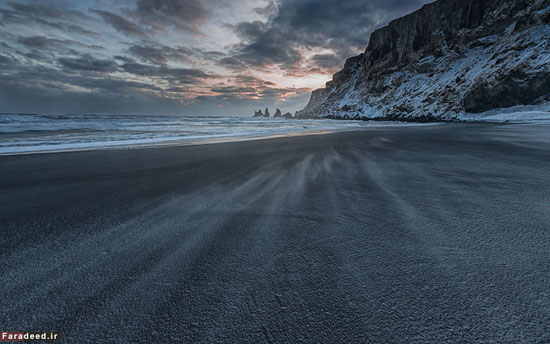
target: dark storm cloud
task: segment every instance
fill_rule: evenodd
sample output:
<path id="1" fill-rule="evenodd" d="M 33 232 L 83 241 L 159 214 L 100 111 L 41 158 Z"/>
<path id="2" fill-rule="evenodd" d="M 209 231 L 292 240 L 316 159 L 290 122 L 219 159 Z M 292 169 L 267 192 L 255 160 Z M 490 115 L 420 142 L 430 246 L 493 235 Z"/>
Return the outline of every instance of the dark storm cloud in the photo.
<path id="1" fill-rule="evenodd" d="M 196 31 L 196 25 L 205 20 L 209 12 L 200 0 L 138 0 L 133 14 L 144 24 L 158 30 L 164 30 L 168 28 L 172 28 L 187 31 Z"/>
<path id="2" fill-rule="evenodd" d="M 97 59 L 89 54 L 85 54 L 80 57 L 76 58 L 63 57 L 58 59 L 58 63 L 64 67 L 68 71 L 75 71 L 96 72 L 107 73 L 116 72 L 118 65 L 114 60 L 106 59 Z"/>
<path id="3" fill-rule="evenodd" d="M 7 43 L 7 41 L 10 41 L 10 43 L 14 43 L 13 42 L 17 43 L 19 38 L 17 36 L 13 35 L 2 35 L 0 38 L 4 40 L 0 42 L 0 52 L 1 52 L 5 55 L 9 55 L 15 65 L 19 63 L 13 58 L 19 56 L 24 58 L 25 54 L 26 53 L 22 51 Z"/>
<path id="4" fill-rule="evenodd" d="M 32 58 L 32 55 L 39 56 L 41 57 L 37 59 L 42 59 L 46 57 L 45 52 L 47 52 L 50 56 L 54 56 L 56 53 L 69 54 L 79 54 L 75 49 L 82 49 L 88 51 L 100 51 L 105 49 L 98 45 L 89 45 L 78 42 L 74 40 L 53 38 L 41 35 L 29 36 L 19 36 L 7 33 L 0 33 L 0 37 L 6 41 L 3 44 L 8 41 L 24 49 L 21 51 L 7 45 L 3 47 L 18 54 Z"/>
<path id="5" fill-rule="evenodd" d="M 127 19 L 121 16 L 111 12 L 103 10 L 97 10 L 91 9 L 90 11 L 100 16 L 104 21 L 106 23 L 110 25 L 118 31 L 126 35 L 143 38 L 147 37 L 147 35 L 139 26 Z"/>
<path id="6" fill-rule="evenodd" d="M 97 33 L 78 24 L 75 22 L 86 22 L 93 19 L 79 11 L 71 10 L 49 4 L 33 3 L 21 3 L 10 0 L 7 4 L 9 8 L 7 9 L 0 8 L 1 23 L 15 23 L 27 25 L 31 24 L 35 24 L 69 32 L 75 32 L 87 35 L 96 35 Z"/>
<path id="7" fill-rule="evenodd" d="M 143 83 L 107 78 L 95 78 L 69 77 L 52 71 L 48 73 L 22 73 L 4 78 L 0 84 L 0 102 L 4 111 L 31 112 L 37 113 L 52 112 L 59 112 L 59 104 L 63 105 L 64 112 L 87 113 L 91 112 L 118 113 L 164 113 L 168 112 L 177 113 L 182 104 L 177 100 L 173 100 L 165 97 L 160 89 L 147 83 Z M 63 83 L 76 83 L 80 86 L 90 88 L 92 92 L 82 92 L 66 87 Z"/>
<path id="8" fill-rule="evenodd" d="M 166 64 L 168 60 L 166 53 L 162 50 L 164 49 L 151 46 L 145 46 L 136 44 L 131 46 L 128 50 L 134 56 L 143 61 L 148 62 L 159 64 Z"/>
<path id="9" fill-rule="evenodd" d="M 170 47 L 158 44 L 143 44 L 133 44 L 128 50 L 133 56 L 143 61 L 158 64 L 166 64 L 170 60 L 178 62 L 187 62 L 191 60 L 189 59 L 199 53 L 197 50 L 182 47 Z"/>
<path id="10" fill-rule="evenodd" d="M 370 32 L 391 19 L 418 7 L 424 0 L 264 0 L 265 7 L 255 9 L 259 0 L 241 2 L 225 0 L 8 0 L 0 1 L 0 111 L 101 111 L 158 113 L 158 109 L 178 109 L 196 114 L 203 113 L 243 114 L 241 110 L 278 105 L 281 109 L 302 107 L 307 101 L 309 90 L 283 87 L 294 83 L 293 78 L 305 77 L 313 73 L 327 75 L 341 67 L 345 59 L 366 48 Z M 283 75 L 291 79 L 275 83 L 262 79 L 257 75 L 268 75 L 271 80 L 280 80 Z M 295 84 L 315 86 L 307 78 Z M 229 18 L 226 14 L 234 14 L 241 19 Z"/>
<path id="11" fill-rule="evenodd" d="M 224 63 L 231 65 L 232 64 L 237 66 L 244 62 L 245 65 L 260 66 L 274 64 L 294 64 L 301 61 L 301 55 L 294 45 L 290 44 L 288 36 L 284 30 L 274 30 L 270 25 L 259 21 L 240 23 L 234 27 L 235 31 L 246 43 L 240 44 L 235 51 L 236 54 L 230 58 L 224 59 Z"/>
<path id="12" fill-rule="evenodd" d="M 61 66 L 65 68 L 70 68 L 73 73 L 64 73 L 60 70 L 56 68 L 40 66 L 19 65 L 13 68 L 12 73 L 2 77 L 2 85 L 9 87 L 11 86 L 29 93 L 43 94 L 50 95 L 71 92 L 75 92 L 72 88 L 75 86 L 92 90 L 97 94 L 105 93 L 108 94 L 117 93 L 122 94 L 128 90 L 155 91 L 163 90 L 157 86 L 150 83 L 132 81 L 113 77 L 105 71 L 114 71 L 111 61 L 105 60 L 87 60 L 83 57 L 78 59 L 72 59 L 64 58 Z M 96 73 L 89 73 L 90 71 L 104 73 L 100 75 Z"/>
<path id="13" fill-rule="evenodd" d="M 81 53 L 73 48 L 83 49 L 87 51 L 92 51 L 96 52 L 104 48 L 92 45 L 85 45 L 75 41 L 66 39 L 59 39 L 42 36 L 19 36 L 4 32 L 0 32 L 0 40 L 4 40 L 0 44 L 0 51 L 10 56 L 13 65 L 11 69 L 6 70 L 4 74 L 8 73 L 19 64 L 44 64 L 56 63 L 56 60 L 60 53 L 68 55 L 80 55 Z"/>
<path id="14" fill-rule="evenodd" d="M 28 37 L 19 37 L 17 41 L 21 44 L 25 46 L 30 48 L 49 49 L 59 49 L 71 44 L 75 43 L 74 41 L 66 40 L 62 40 L 50 38 L 43 36 L 30 36 Z"/>
<path id="15" fill-rule="evenodd" d="M 162 83 L 166 83 L 171 85 L 184 84 L 190 84 L 199 85 L 203 84 L 205 79 L 212 79 L 219 78 L 218 75 L 207 73 L 199 69 L 189 68 L 173 68 L 163 65 L 155 65 L 143 64 L 136 62 L 130 58 L 118 56 L 114 59 L 98 59 L 89 54 L 85 54 L 78 57 L 62 57 L 57 60 L 58 64 L 68 73 L 97 73 L 106 78 L 111 73 L 118 72 L 122 72 L 130 74 L 140 77 L 145 77 L 151 80 L 154 79 Z M 124 62 L 120 66 L 116 60 Z"/>
<path id="16" fill-rule="evenodd" d="M 70 10 L 48 4 L 30 3 L 25 4 L 13 1 L 8 1 L 8 6 L 12 9 L 1 12 L 6 15 L 8 19 L 21 18 L 31 18 L 44 20 L 45 19 L 64 19 L 68 18 L 89 20 L 89 17 L 78 11 Z"/>
<path id="17" fill-rule="evenodd" d="M 334 54 L 317 54 L 313 56 L 312 56 L 311 60 L 315 63 L 316 66 L 318 66 L 322 68 L 329 68 L 333 67 L 341 62 L 341 58 L 338 56 Z"/>
<path id="18" fill-rule="evenodd" d="M 139 91 L 154 91 L 159 92 L 164 90 L 150 83 L 140 82 L 133 81 L 113 78 L 83 78 L 79 81 L 81 86 L 91 89 L 93 89 L 101 93 L 113 93 L 122 94 L 126 93 L 130 90 Z"/>
<path id="19" fill-rule="evenodd" d="M 1 54 L 0 55 L 0 65 L 3 66 L 9 66 L 13 64 L 14 64 L 14 62 L 12 58 L 8 56 Z"/>
<path id="20" fill-rule="evenodd" d="M 269 19 L 267 23 L 257 22 L 246 22 L 235 25 L 234 30 L 244 41 L 235 47 L 231 57 L 226 58 L 223 62 L 236 66 L 240 64 L 260 67 L 278 63 L 283 68 L 290 68 L 295 67 L 297 63 L 303 61 L 301 54 L 302 48 L 321 48 L 334 50 L 336 58 L 316 57 L 326 68 L 340 66 L 344 60 L 366 47 L 370 34 L 376 28 L 386 24 L 389 20 L 416 9 L 430 0 L 374 0 L 370 1 L 360 0 L 281 0 L 277 4 L 277 10 Z M 274 4 L 270 3 L 264 10 L 268 12 L 273 11 Z"/>
<path id="21" fill-rule="evenodd" d="M 195 61 L 211 61 L 223 64 L 230 64 L 219 62 L 228 56 L 226 53 L 219 51 L 206 50 L 197 48 L 191 48 L 180 46 L 171 47 L 154 42 L 142 40 L 131 45 L 127 51 L 131 58 L 139 60 L 142 62 L 154 64 L 165 65 L 171 62 L 182 64 L 192 64 L 197 62 Z M 129 59 L 129 56 L 125 56 L 124 59 Z M 119 56 L 120 59 L 124 58 Z"/>
<path id="22" fill-rule="evenodd" d="M 121 66 L 121 70 L 134 75 L 152 78 L 159 78 L 165 81 L 178 84 L 198 84 L 202 83 L 204 79 L 218 78 L 219 76 L 213 74 L 209 74 L 199 69 L 175 68 L 170 68 L 166 66 L 155 66 L 142 64 L 134 62 L 126 62 Z"/>
<path id="23" fill-rule="evenodd" d="M 0 72 L 1 79 L 0 86 L 0 104 L 4 112 L 58 112 L 60 103 L 65 111 L 76 112 L 155 113 L 171 111 L 175 112 L 182 106 L 181 99 L 185 99 L 185 94 L 181 94 L 174 97 L 167 96 L 166 89 L 149 80 L 135 81 L 118 77 L 110 73 L 116 68 L 113 61 L 98 59 L 88 56 L 82 56 L 78 58 L 63 58 L 57 63 L 63 70 L 53 67 L 46 67 L 41 65 L 16 63 L 8 56 L 0 54 L 0 65 L 8 64 L 9 68 L 4 69 L 5 74 Z M 180 75 L 202 76 L 201 72 L 180 71 Z M 170 74 L 166 69 L 161 72 L 154 72 L 155 75 Z"/>

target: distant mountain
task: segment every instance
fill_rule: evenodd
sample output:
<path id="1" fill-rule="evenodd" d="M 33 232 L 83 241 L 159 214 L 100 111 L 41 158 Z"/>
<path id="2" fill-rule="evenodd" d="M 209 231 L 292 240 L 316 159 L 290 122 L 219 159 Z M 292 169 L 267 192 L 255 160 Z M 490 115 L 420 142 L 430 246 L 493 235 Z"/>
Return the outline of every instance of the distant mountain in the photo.
<path id="1" fill-rule="evenodd" d="M 302 118 L 329 117 L 334 118 L 363 118 L 424 120 L 461 118 L 469 113 L 477 113 L 510 106 L 540 104 L 550 101 L 550 0 L 440 0 L 426 5 L 416 12 L 393 21 L 387 26 L 374 32 L 364 53 L 346 60 L 344 69 L 334 75 L 324 88 L 313 91 L 309 104 L 295 115 Z"/>

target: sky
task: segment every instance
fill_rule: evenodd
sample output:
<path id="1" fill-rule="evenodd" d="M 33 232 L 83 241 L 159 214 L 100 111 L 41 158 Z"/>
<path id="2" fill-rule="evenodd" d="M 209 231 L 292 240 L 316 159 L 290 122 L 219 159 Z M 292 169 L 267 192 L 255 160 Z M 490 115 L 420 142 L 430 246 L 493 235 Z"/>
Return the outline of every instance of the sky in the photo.
<path id="1" fill-rule="evenodd" d="M 418 9 L 431 0 L 73 0 L 0 0 L 0 113 L 79 113 L 211 115 L 248 116 L 258 109 L 267 107 L 293 113 L 306 105 L 312 89 L 323 87 L 333 74 L 342 68 L 346 59 L 364 51 L 371 33 L 394 19 Z"/>

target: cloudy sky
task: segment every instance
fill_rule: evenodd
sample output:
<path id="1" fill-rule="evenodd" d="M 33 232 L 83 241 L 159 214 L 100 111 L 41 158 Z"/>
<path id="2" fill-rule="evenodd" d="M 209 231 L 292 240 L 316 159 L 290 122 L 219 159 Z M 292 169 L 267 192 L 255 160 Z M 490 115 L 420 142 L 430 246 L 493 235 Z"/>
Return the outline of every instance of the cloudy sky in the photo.
<path id="1" fill-rule="evenodd" d="M 307 103 L 311 89 L 322 87 L 343 64 L 346 58 L 361 53 L 367 45 L 370 33 L 393 19 L 417 9 L 430 0 L 24 0 L 12 1 L 0 0 L 0 112 L 65 113 L 118 113 L 208 115 L 251 115 L 255 109 L 266 106 L 292 112 L 301 108 Z"/>

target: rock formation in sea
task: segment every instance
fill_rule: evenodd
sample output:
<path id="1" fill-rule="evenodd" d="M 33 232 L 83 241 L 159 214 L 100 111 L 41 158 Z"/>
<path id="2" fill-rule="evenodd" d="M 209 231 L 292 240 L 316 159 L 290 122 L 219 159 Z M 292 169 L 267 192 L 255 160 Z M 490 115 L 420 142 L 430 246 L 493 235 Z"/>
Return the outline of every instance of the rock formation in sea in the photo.
<path id="1" fill-rule="evenodd" d="M 324 88 L 313 91 L 308 105 L 295 116 L 302 118 L 365 118 L 422 120 L 459 118 L 464 115 L 518 105 L 547 104 L 550 100 L 550 0 L 440 0 L 424 6 L 418 11 L 393 21 L 389 25 L 374 32 L 364 53 L 347 60 L 343 69 L 334 75 Z"/>
<path id="2" fill-rule="evenodd" d="M 292 114 L 288 112 L 283 115 L 281 110 L 277 108 L 275 113 L 273 116 L 273 118 L 284 118 L 289 119 L 294 118 Z M 253 117 L 270 117 L 269 109 L 267 108 L 266 107 L 265 112 L 264 114 L 261 109 L 255 112 Z"/>
<path id="3" fill-rule="evenodd" d="M 264 117 L 264 114 L 263 114 L 261 109 L 257 111 L 256 110 L 254 116 L 252 117 Z"/>

